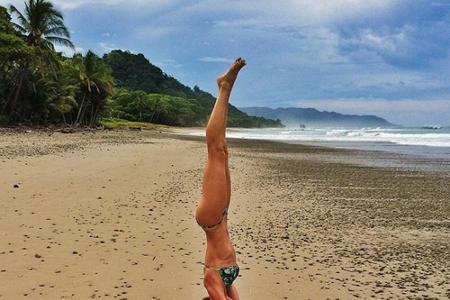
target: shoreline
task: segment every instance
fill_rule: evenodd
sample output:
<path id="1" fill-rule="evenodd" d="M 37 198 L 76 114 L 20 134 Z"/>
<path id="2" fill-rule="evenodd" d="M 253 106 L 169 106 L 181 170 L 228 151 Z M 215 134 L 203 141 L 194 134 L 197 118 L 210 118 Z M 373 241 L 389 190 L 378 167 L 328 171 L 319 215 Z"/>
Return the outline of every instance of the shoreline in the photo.
<path id="1" fill-rule="evenodd" d="M 242 141 L 255 141 L 255 143 L 273 143 L 274 147 L 278 144 L 285 148 L 292 144 L 294 148 L 302 149 L 306 148 L 315 149 L 321 149 L 321 152 L 328 152 L 329 156 L 325 157 L 330 161 L 335 162 L 348 163 L 371 167 L 390 167 L 399 169 L 414 170 L 437 172 L 450 172 L 450 159 L 433 157 L 420 156 L 409 153 L 399 153 L 385 150 L 373 149 L 363 149 L 348 147 L 337 147 L 332 144 L 326 145 L 322 143 L 318 143 L 303 141 L 279 140 L 227 137 L 227 140 L 232 143 Z M 196 128 L 189 128 L 187 129 L 177 129 L 173 132 L 183 139 L 201 141 L 204 137 L 200 135 L 192 134 L 192 129 L 199 130 Z M 337 153 L 345 153 L 345 155 L 340 155 L 342 159 L 340 160 L 333 156 Z"/>
<path id="2" fill-rule="evenodd" d="M 406 151 L 389 150 L 382 147 L 368 147 L 348 146 L 354 144 L 358 146 L 359 142 L 349 141 L 345 142 L 325 141 L 292 140 L 236 137 L 227 137 L 227 140 L 250 140 L 264 142 L 269 142 L 302 146 L 349 151 L 356 154 L 361 153 L 365 153 L 379 155 L 386 157 L 388 161 L 373 161 L 362 165 L 370 166 L 387 167 L 391 166 L 396 167 L 405 167 L 411 169 L 435 171 L 441 171 L 445 172 L 450 171 L 450 157 L 445 157 L 422 155 Z M 197 133 L 205 129 L 201 127 L 173 127 L 164 125 L 150 124 L 149 128 L 136 126 L 142 123 L 134 122 L 128 122 L 129 127 L 125 127 L 112 129 L 104 128 L 53 126 L 44 126 L 40 127 L 32 126 L 22 126 L 0 127 L 0 134 L 17 134 L 36 133 L 48 134 L 63 133 L 68 135 L 79 133 L 83 134 L 108 132 L 113 133 L 117 133 L 129 131 L 134 131 L 157 132 L 164 135 L 174 135 L 180 138 L 191 137 L 203 137 Z M 413 148 L 446 149 L 441 147 L 427 146 L 403 145 L 392 143 L 393 147 Z M 230 131 L 239 131 L 246 128 L 229 128 Z M 362 163 L 356 160 L 352 163 Z M 373 142 L 374 146 L 380 142 Z M 417 165 L 422 160 L 423 164 Z"/>
<path id="3" fill-rule="evenodd" d="M 154 130 L 150 131 L 104 131 L 93 133 L 55 134 L 31 133 L 0 135 L 0 224 L 2 238 L 0 259 L 0 299 L 83 299 L 90 298 L 113 299 L 203 299 L 206 295 L 202 285 L 202 261 L 204 253 L 204 235 L 192 217 L 200 191 L 202 171 L 206 158 L 206 149 L 201 137 L 190 137 Z M 389 167 L 364 166 L 354 162 L 358 155 L 361 162 L 386 158 L 380 153 L 251 140 L 229 139 L 230 165 L 233 187 L 230 211 L 230 231 L 242 270 L 236 284 L 243 299 L 411 299 L 419 298 L 440 299 L 450 296 L 450 242 L 449 173 Z"/>

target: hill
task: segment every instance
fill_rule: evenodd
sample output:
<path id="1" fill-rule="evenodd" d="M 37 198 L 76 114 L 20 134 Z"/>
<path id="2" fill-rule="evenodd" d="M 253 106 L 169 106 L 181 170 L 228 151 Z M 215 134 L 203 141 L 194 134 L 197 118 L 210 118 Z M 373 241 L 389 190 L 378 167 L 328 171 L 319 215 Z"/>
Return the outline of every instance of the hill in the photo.
<path id="1" fill-rule="evenodd" d="M 292 107 L 286 108 L 279 108 L 275 109 L 264 107 L 247 107 L 239 109 L 250 115 L 268 118 L 279 119 L 288 126 L 293 126 L 297 127 L 301 124 L 308 126 L 331 126 L 354 127 L 390 127 L 394 125 L 386 120 L 377 116 L 371 115 L 347 115 L 334 112 L 322 111 L 312 108 L 296 108 Z"/>
<path id="2" fill-rule="evenodd" d="M 191 88 L 183 84 L 176 79 L 164 73 L 161 69 L 154 65 L 142 54 L 134 54 L 127 51 L 118 50 L 114 50 L 109 53 L 105 54 L 103 58 L 111 68 L 114 79 L 117 87 L 133 91 L 142 91 L 149 94 L 157 94 L 170 96 L 176 98 L 159 97 L 163 99 L 171 99 L 173 103 L 177 103 L 192 108 L 192 116 L 189 117 L 190 122 L 179 124 L 175 123 L 170 125 L 199 126 L 205 125 L 211 112 L 215 102 L 215 97 L 209 93 L 202 90 L 198 87 Z M 279 120 L 272 120 L 262 117 L 248 115 L 232 105 L 229 105 L 228 127 L 279 127 L 283 126 Z"/>

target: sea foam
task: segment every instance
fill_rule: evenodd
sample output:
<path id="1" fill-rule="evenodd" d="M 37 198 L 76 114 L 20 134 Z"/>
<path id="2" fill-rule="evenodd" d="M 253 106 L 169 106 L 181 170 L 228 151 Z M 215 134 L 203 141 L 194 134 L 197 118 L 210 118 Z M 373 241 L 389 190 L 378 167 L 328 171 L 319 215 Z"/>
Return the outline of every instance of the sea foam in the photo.
<path id="1" fill-rule="evenodd" d="M 298 128 L 268 129 L 229 129 L 226 136 L 233 138 L 258 139 L 296 142 L 294 141 L 329 142 L 349 142 L 382 143 L 390 143 L 400 145 L 408 145 L 438 147 L 450 147 L 450 128 L 439 128 L 435 129 L 427 128 L 358 128 L 334 128 L 325 127 L 321 128 L 310 128 L 302 129 Z M 191 133 L 195 135 L 203 135 L 205 134 L 201 131 Z"/>

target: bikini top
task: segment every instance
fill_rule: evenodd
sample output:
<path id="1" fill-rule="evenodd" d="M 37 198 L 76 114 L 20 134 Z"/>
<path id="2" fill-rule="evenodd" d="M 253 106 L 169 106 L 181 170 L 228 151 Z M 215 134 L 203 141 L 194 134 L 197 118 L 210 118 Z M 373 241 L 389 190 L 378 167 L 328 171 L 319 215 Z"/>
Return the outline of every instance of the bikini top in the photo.
<path id="1" fill-rule="evenodd" d="M 214 228 L 222 223 L 223 220 L 228 213 L 228 207 L 226 207 L 223 212 L 221 216 L 219 221 L 216 223 L 211 225 L 207 225 L 199 223 L 197 219 L 196 220 L 198 225 L 203 228 L 206 229 L 210 229 Z"/>

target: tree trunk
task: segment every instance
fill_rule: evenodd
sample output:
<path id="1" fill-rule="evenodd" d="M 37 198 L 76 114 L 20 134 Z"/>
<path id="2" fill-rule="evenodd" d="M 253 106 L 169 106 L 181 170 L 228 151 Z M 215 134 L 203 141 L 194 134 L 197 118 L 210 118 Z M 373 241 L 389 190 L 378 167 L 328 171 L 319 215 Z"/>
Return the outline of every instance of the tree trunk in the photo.
<path id="1" fill-rule="evenodd" d="M 2 60 L 0 63 L 0 72 L 3 72 L 1 73 L 5 74 L 7 73 L 7 69 L 6 71 L 5 68 L 7 62 L 6 60 Z"/>
<path id="2" fill-rule="evenodd" d="M 99 111 L 98 107 L 97 107 L 94 114 L 94 117 L 91 122 L 90 127 L 94 127 L 92 126 L 97 123 L 97 119 L 98 117 Z"/>
<path id="3" fill-rule="evenodd" d="M 11 118 L 15 112 L 15 108 L 17 104 L 18 98 L 19 97 L 23 82 L 24 77 L 24 73 L 21 73 L 20 77 L 19 78 L 19 82 L 15 92 L 14 98 L 12 99 L 11 104 L 9 116 Z"/>
<path id="4" fill-rule="evenodd" d="M 79 119 L 75 122 L 76 124 L 76 126 L 78 126 L 82 124 L 84 119 L 84 115 L 87 105 L 88 104 L 84 104 L 82 110 L 81 109 L 79 117 L 76 118 Z"/>
<path id="5" fill-rule="evenodd" d="M 150 122 L 153 123 L 153 119 L 155 115 L 155 111 L 153 110 L 150 117 Z"/>
<path id="6" fill-rule="evenodd" d="M 89 126 L 92 127 L 94 115 L 94 105 L 91 105 L 91 109 L 89 121 Z"/>
<path id="7" fill-rule="evenodd" d="M 3 114 L 6 110 L 6 109 L 8 106 L 8 104 L 12 98 L 12 96 L 14 92 L 14 88 L 10 88 L 12 89 L 10 90 L 7 98 L 5 98 L 5 102 L 4 103 L 2 109 L 0 113 Z"/>
<path id="8" fill-rule="evenodd" d="M 81 124 L 84 122 L 85 118 L 86 110 L 88 109 L 88 105 L 86 105 L 88 104 L 84 105 L 84 107 L 81 113 L 80 119 L 79 122 Z"/>
<path id="9" fill-rule="evenodd" d="M 85 102 L 86 94 L 84 94 L 83 97 L 81 104 L 78 111 L 77 116 L 75 120 L 75 125 L 78 126 L 79 124 L 81 113 L 82 110 Z"/>
<path id="10" fill-rule="evenodd" d="M 15 112 L 15 108 L 17 104 L 18 98 L 20 96 L 21 88 L 22 90 L 23 81 L 29 66 L 29 63 L 27 62 L 26 61 L 21 69 L 20 67 L 20 71 L 18 76 L 19 82 L 15 91 L 15 94 L 13 100 L 12 98 L 12 102 L 10 98 L 11 103 L 10 118 Z"/>
<path id="11" fill-rule="evenodd" d="M 163 109 L 157 111 L 156 119 L 157 124 L 158 122 L 159 118 L 162 111 L 162 110 Z"/>

